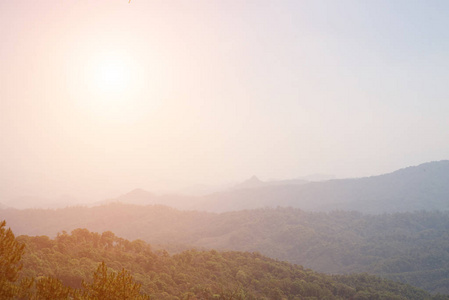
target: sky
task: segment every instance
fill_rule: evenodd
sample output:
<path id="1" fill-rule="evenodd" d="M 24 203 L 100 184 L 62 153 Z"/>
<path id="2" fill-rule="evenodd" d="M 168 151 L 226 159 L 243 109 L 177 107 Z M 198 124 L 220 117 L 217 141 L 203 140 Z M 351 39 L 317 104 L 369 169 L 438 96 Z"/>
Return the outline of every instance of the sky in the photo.
<path id="1" fill-rule="evenodd" d="M 173 191 L 193 184 L 218 185 L 241 181 L 254 175 L 262 179 L 290 179 L 318 173 L 344 178 L 378 175 L 425 162 L 449 159 L 449 1 L 333 1 L 267 1 L 201 0 L 185 1 L 156 0 L 36 1 L 0 1 L 0 202 L 5 203 L 21 196 L 55 198 L 65 195 L 86 201 L 97 201 L 139 188 L 151 191 Z"/>

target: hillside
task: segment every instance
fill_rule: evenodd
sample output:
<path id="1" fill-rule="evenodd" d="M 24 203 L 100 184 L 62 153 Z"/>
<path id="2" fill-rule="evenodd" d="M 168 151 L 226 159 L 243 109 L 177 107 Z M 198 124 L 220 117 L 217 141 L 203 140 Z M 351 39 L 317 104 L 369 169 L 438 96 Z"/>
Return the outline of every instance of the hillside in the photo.
<path id="1" fill-rule="evenodd" d="M 330 180 L 319 182 L 309 182 L 302 180 L 291 180 L 263 182 L 254 176 L 231 189 L 203 196 L 157 195 L 138 189 L 114 199 L 102 203 L 118 202 L 132 204 L 159 204 L 171 206 L 178 209 L 217 212 L 221 212 L 270 207 L 294 207 L 309 211 L 354 210 L 370 214 L 414 211 L 421 210 L 449 210 L 449 184 L 449 161 L 439 161 L 406 168 L 387 174 L 362 178 Z"/>
<path id="2" fill-rule="evenodd" d="M 45 236 L 30 237 L 22 235 L 16 239 L 26 245 L 26 251 L 22 259 L 24 266 L 21 272 L 22 277 L 34 278 L 38 276 L 49 276 L 60 279 L 62 284 L 75 289 L 86 288 L 82 281 L 91 282 L 93 273 L 101 261 L 118 274 L 122 274 L 124 270 L 128 270 L 137 283 L 141 285 L 141 291 L 153 299 L 370 299 L 448 299 L 448 296 L 434 296 L 411 286 L 370 276 L 366 274 L 345 276 L 331 276 L 318 273 L 300 266 L 274 260 L 263 256 L 258 253 L 204 251 L 190 250 L 171 256 L 165 251 L 153 251 L 151 246 L 140 240 L 130 241 L 118 237 L 109 231 L 101 234 L 90 232 L 85 229 L 75 229 L 71 234 L 63 233 L 52 240 Z"/>
<path id="3" fill-rule="evenodd" d="M 55 236 L 59 232 L 82 228 L 100 232 L 110 230 L 127 239 L 141 239 L 154 245 L 163 244 L 165 248 L 175 252 L 194 246 L 206 249 L 252 251 L 257 251 L 267 256 L 292 262 L 322 272 L 335 273 L 368 272 L 412 284 L 433 292 L 449 293 L 449 213 L 431 212 L 400 213 L 389 215 L 365 215 L 355 212 L 313 213 L 291 208 L 263 209 L 224 213 L 220 214 L 193 211 L 185 212 L 162 206 L 143 206 L 115 204 L 105 206 L 89 208 L 80 207 L 55 210 L 1 210 L 0 218 L 5 218 L 13 230 L 19 234 Z"/>
<path id="4" fill-rule="evenodd" d="M 449 161 L 438 161 L 424 164 L 399 170 L 389 174 L 364 178 L 332 180 L 321 182 L 312 182 L 299 185 L 288 184 L 242 189 L 213 194 L 203 197 L 201 204 L 192 206 L 193 209 L 218 212 L 269 207 L 295 207 L 311 211 L 354 210 L 366 213 L 382 213 L 401 212 L 421 210 L 449 210 L 449 184 Z"/>
<path id="5" fill-rule="evenodd" d="M 275 180 L 263 181 L 256 177 L 257 176 L 252 176 L 252 177 L 232 187 L 231 191 L 232 190 L 251 189 L 272 186 L 293 185 L 300 185 L 305 184 L 309 182 L 308 180 L 301 179 L 279 180 Z"/>
<path id="6" fill-rule="evenodd" d="M 371 214 L 401 212 L 411 212 L 419 210 L 449 210 L 449 161 L 445 160 L 402 169 L 388 174 L 362 178 L 330 180 L 317 182 L 310 182 L 300 179 L 273 181 L 262 181 L 254 176 L 247 180 L 223 191 L 201 196 L 174 194 L 157 194 L 141 189 L 135 189 L 118 197 L 95 202 L 94 205 L 101 205 L 118 202 L 128 204 L 149 205 L 160 204 L 183 210 L 193 210 L 215 212 L 222 212 L 269 207 L 293 207 L 308 211 L 354 210 Z M 50 202 L 31 197 L 23 197 L 6 204 L 11 207 L 22 209 L 27 208 L 60 208 L 69 206 L 71 197 L 65 196 Z"/>

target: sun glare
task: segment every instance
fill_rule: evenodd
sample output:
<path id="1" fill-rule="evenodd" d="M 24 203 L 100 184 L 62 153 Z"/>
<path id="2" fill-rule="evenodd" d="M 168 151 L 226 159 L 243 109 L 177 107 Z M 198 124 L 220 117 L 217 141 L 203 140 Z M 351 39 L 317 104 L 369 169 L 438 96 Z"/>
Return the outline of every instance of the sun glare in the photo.
<path id="1" fill-rule="evenodd" d="M 125 51 L 114 50 L 106 51 L 87 52 L 80 56 L 72 62 L 73 70 L 80 70 L 78 77 L 72 77 L 72 82 L 77 84 L 73 84 L 71 90 L 77 101 L 82 109 L 90 114 L 94 117 L 99 120 L 111 122 L 130 122 L 137 119 L 153 101 L 148 104 L 144 96 L 146 72 L 143 71 L 142 62 L 132 54 Z"/>
<path id="2" fill-rule="evenodd" d="M 127 88 L 129 88 L 131 74 L 129 65 L 124 58 L 117 55 L 109 55 L 100 58 L 94 63 L 93 70 L 93 80 L 92 84 L 94 89 L 96 93 L 105 94 L 109 94 L 122 93 L 127 92 Z"/>

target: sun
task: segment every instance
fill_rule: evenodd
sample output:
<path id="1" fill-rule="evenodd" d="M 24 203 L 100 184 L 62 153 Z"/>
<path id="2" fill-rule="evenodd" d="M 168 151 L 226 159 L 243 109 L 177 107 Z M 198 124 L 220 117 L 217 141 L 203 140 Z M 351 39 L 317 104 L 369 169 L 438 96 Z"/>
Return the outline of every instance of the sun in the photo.
<path id="1" fill-rule="evenodd" d="M 96 49 L 92 48 L 87 51 L 81 51 L 72 57 L 67 59 L 68 72 L 67 81 L 71 100 L 85 115 L 101 122 L 134 122 L 144 116 L 146 112 L 154 108 L 158 101 L 154 95 L 154 78 L 149 79 L 148 70 L 154 70 L 155 63 L 151 69 L 145 58 L 137 51 L 123 47 L 117 47 L 113 49 Z"/>
<path id="2" fill-rule="evenodd" d="M 132 74 L 132 68 L 125 56 L 112 53 L 107 53 L 99 57 L 93 62 L 92 69 L 91 88 L 95 94 L 100 94 L 97 96 L 112 96 L 115 94 L 123 94 L 129 91 Z"/>
<path id="3" fill-rule="evenodd" d="M 112 50 L 108 51 L 99 51 L 85 56 L 84 63 L 82 80 L 83 84 L 75 91 L 80 104 L 83 109 L 99 120 L 106 120 L 115 121 L 126 120 L 135 118 L 140 109 L 143 87 L 143 80 L 144 74 L 141 67 L 138 62 L 131 54 L 125 51 Z"/>

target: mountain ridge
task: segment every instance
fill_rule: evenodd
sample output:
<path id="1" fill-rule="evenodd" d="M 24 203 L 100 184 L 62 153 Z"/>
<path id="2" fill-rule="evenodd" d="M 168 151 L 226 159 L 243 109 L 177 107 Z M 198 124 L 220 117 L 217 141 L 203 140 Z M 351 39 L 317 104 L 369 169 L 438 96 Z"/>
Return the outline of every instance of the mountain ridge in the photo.
<path id="1" fill-rule="evenodd" d="M 265 207 L 289 206 L 312 211 L 352 210 L 368 213 L 378 213 L 423 210 L 449 210 L 449 203 L 447 196 L 449 192 L 449 160 L 425 163 L 420 165 L 400 169 L 390 173 L 368 177 L 344 179 L 334 179 L 322 182 L 312 182 L 300 185 L 263 186 L 257 189 L 251 189 L 231 191 L 204 196 L 201 206 L 197 206 L 192 209 L 220 212 Z"/>
<path id="2" fill-rule="evenodd" d="M 449 210 L 449 164 L 449 160 L 441 160 L 403 168 L 389 173 L 361 178 L 333 179 L 315 182 L 308 182 L 302 179 L 280 180 L 263 181 L 254 176 L 228 189 L 201 196 L 174 194 L 166 194 L 160 195 L 138 188 L 114 198 L 95 202 L 88 206 L 117 202 L 130 204 L 147 205 L 159 204 L 166 205 L 183 210 L 198 210 L 214 212 L 221 212 L 268 207 L 289 206 L 311 211 L 354 210 L 373 214 L 389 212 L 399 212 L 421 210 Z M 58 203 L 53 203 L 47 207 L 30 204 L 30 197 L 25 197 L 22 204 L 19 197 L 15 203 L 6 203 L 9 207 L 21 208 L 56 208 Z M 64 201 L 58 207 L 70 205 Z"/>

